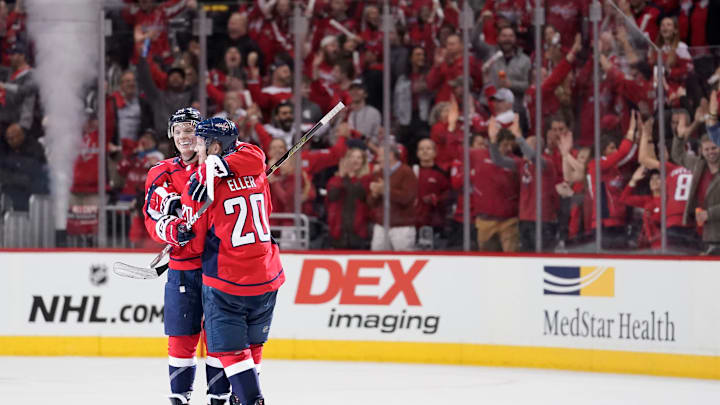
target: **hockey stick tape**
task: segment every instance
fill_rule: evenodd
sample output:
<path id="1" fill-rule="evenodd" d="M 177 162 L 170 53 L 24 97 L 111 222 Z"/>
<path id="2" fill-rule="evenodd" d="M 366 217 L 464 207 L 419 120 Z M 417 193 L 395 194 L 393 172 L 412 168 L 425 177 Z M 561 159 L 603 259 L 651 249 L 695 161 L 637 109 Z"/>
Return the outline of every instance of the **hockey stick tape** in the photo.
<path id="1" fill-rule="evenodd" d="M 210 200 L 214 200 L 214 187 L 215 169 L 216 171 L 215 164 L 215 159 L 206 159 L 205 163 L 206 167 L 206 172 L 207 198 Z"/>
<path id="2" fill-rule="evenodd" d="M 342 102 L 338 102 L 338 104 L 320 120 L 320 121 L 323 126 L 333 119 L 335 115 L 341 111 L 345 106 Z"/>

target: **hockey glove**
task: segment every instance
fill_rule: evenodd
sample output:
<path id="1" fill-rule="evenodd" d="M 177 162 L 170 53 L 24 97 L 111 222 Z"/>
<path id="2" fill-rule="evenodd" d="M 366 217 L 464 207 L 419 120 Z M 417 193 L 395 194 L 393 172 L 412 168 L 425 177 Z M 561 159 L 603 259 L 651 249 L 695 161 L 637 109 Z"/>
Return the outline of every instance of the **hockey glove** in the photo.
<path id="1" fill-rule="evenodd" d="M 156 224 L 156 235 L 165 242 L 175 247 L 183 246 L 189 242 L 195 236 L 192 230 L 188 229 L 185 221 L 173 215 L 165 215 L 158 220 Z"/>
<path id="2" fill-rule="evenodd" d="M 225 160 L 221 156 L 215 155 L 211 155 L 207 157 L 206 163 L 207 165 L 209 161 L 213 165 L 215 170 L 214 175 L 215 178 L 221 178 L 233 176 L 233 174 L 230 170 L 229 166 Z"/>
<path id="3" fill-rule="evenodd" d="M 207 190 L 206 185 L 201 182 L 197 179 L 197 175 L 193 174 L 190 179 L 190 182 L 188 186 L 188 194 L 193 201 L 204 202 L 207 198 Z"/>
<path id="4" fill-rule="evenodd" d="M 180 195 L 174 192 L 170 192 L 163 187 L 156 187 L 150 197 L 149 208 L 163 215 L 178 215 L 177 212 L 181 207 Z"/>

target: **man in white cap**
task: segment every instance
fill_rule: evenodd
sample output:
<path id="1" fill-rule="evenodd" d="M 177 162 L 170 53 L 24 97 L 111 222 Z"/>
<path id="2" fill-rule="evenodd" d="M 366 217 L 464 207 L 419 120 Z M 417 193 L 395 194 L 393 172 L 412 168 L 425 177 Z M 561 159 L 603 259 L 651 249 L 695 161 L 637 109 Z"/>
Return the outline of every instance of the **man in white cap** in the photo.
<path id="1" fill-rule="evenodd" d="M 509 128 L 512 124 L 515 118 L 516 113 L 513 111 L 514 101 L 515 101 L 514 94 L 508 88 L 501 88 L 490 94 L 490 105 L 493 116 L 500 125 L 505 128 Z"/>

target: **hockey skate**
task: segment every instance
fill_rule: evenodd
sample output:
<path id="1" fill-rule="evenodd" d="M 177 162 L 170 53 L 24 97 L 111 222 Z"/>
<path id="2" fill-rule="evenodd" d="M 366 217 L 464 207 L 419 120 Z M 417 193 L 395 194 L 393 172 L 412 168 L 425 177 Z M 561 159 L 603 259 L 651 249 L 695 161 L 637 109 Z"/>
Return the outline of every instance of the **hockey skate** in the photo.
<path id="1" fill-rule="evenodd" d="M 182 394 L 178 394 L 174 393 L 169 395 L 168 397 L 170 400 L 171 405 L 185 405 L 189 404 L 190 400 L 190 392 Z"/>

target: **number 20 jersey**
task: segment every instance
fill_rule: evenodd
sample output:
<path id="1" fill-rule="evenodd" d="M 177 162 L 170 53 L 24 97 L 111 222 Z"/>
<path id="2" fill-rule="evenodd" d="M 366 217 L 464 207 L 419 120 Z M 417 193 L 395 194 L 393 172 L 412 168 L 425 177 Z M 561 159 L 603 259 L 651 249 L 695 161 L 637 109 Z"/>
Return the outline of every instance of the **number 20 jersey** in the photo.
<path id="1" fill-rule="evenodd" d="M 281 286 L 285 279 L 280 259 L 278 246 L 271 237 L 268 217 L 272 210 L 269 186 L 265 172 L 265 155 L 261 149 L 253 145 L 243 143 L 232 153 L 224 157 L 233 176 L 215 180 L 214 200 L 211 206 L 192 227 L 197 239 L 204 240 L 204 247 L 197 243 L 202 250 L 203 283 L 232 295 L 247 296 L 259 295 L 276 290 Z M 186 190 L 183 194 L 184 215 L 186 219 L 197 211 L 202 204 L 191 200 Z M 205 179 L 205 166 L 201 164 L 198 175 Z"/>

